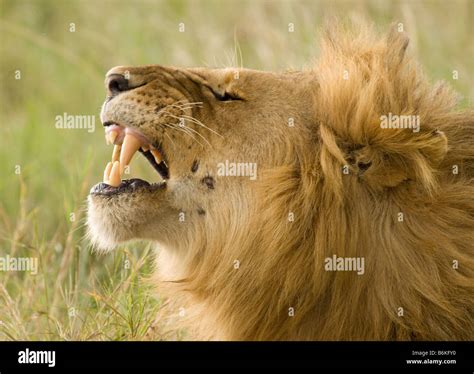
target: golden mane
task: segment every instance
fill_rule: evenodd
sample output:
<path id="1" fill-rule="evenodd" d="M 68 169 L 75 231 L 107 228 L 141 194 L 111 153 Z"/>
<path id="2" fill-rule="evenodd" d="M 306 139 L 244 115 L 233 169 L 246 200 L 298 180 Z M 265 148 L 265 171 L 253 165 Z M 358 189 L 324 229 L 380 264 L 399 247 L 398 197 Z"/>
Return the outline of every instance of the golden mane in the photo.
<path id="1" fill-rule="evenodd" d="M 308 74 L 315 75 L 313 122 L 297 127 L 298 141 L 285 137 L 270 156 L 278 166 L 259 174 L 258 181 L 216 203 L 219 207 L 194 234 L 194 241 L 182 244 L 187 254 L 161 251 L 157 259 L 160 291 L 170 297 L 175 315 L 183 307 L 183 314 L 177 318 L 185 322 L 191 338 L 245 340 L 411 340 L 467 340 L 473 338 L 474 268 L 473 251 L 474 229 L 474 111 L 456 111 L 456 96 L 445 84 L 429 84 L 415 63 L 406 53 L 408 39 L 394 28 L 386 37 L 378 38 L 370 28 L 360 26 L 353 32 L 338 25 L 325 32 L 319 63 Z M 365 273 L 325 271 L 325 259 L 333 257 L 364 257 Z M 419 115 L 420 130 L 381 128 L 381 115 Z"/>

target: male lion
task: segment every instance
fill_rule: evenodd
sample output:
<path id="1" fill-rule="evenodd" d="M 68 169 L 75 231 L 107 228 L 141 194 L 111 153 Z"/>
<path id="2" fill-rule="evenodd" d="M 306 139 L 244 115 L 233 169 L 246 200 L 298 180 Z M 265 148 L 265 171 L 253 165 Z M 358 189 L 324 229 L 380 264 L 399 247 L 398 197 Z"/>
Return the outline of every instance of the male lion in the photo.
<path id="1" fill-rule="evenodd" d="M 431 85 L 406 53 L 408 41 L 405 35 L 394 30 L 381 39 L 364 26 L 351 33 L 335 26 L 324 34 L 320 62 L 309 71 L 274 73 L 242 69 L 176 68 L 157 65 L 113 68 L 106 75 L 107 98 L 101 113 L 108 141 L 115 144 L 113 160 L 105 169 L 105 182 L 94 186 L 89 197 L 88 223 L 90 237 L 97 247 L 106 250 L 134 238 L 157 242 L 156 283 L 173 302 L 172 311 L 185 315 L 190 336 L 196 339 L 239 340 L 463 340 L 473 339 L 474 269 L 473 251 L 474 235 L 474 110 L 455 110 L 456 96 L 445 84 Z M 120 180 L 135 151 L 140 150 L 164 181 L 152 184 L 139 179 Z"/>

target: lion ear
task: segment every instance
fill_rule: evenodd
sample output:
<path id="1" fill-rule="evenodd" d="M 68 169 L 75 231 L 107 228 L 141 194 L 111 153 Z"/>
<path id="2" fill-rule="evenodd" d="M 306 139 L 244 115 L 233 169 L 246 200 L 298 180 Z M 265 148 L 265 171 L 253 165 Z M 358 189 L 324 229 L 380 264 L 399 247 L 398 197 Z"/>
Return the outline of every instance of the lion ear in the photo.
<path id="1" fill-rule="evenodd" d="M 425 133 L 406 135 L 406 133 L 387 134 L 372 144 L 359 147 L 349 151 L 347 159 L 351 164 L 352 169 L 356 172 L 360 179 L 375 189 L 394 187 L 405 181 L 410 180 L 416 181 L 428 190 L 433 189 L 436 185 L 436 174 L 437 168 L 446 155 L 448 148 L 448 140 L 443 132 L 436 130 Z"/>

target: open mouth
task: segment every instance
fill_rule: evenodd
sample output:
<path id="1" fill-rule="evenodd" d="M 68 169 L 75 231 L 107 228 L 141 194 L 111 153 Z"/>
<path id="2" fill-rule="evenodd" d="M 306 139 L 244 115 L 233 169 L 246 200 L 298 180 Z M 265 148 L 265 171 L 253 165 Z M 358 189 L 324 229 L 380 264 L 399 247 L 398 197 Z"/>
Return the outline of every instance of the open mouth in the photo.
<path id="1" fill-rule="evenodd" d="M 107 144 L 114 144 L 111 161 L 107 163 L 104 172 L 103 182 L 96 185 L 90 190 L 90 194 L 110 195 L 144 189 L 152 190 L 166 187 L 166 182 L 169 178 L 169 170 L 165 155 L 160 145 L 153 142 L 136 129 L 125 127 L 115 123 L 106 123 L 105 135 Z M 121 180 L 134 155 L 138 151 L 144 156 L 155 170 L 161 177 L 164 181 L 157 183 L 150 183 L 139 178 Z"/>

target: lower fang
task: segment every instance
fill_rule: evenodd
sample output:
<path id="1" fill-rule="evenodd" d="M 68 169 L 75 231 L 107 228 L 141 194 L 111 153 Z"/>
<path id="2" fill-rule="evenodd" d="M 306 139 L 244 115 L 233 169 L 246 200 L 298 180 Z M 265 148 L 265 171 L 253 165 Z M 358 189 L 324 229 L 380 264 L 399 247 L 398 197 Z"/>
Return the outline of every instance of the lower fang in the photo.
<path id="1" fill-rule="evenodd" d="M 103 181 L 104 183 L 108 183 L 109 181 L 112 168 L 112 162 L 108 162 L 104 171 Z"/>
<path id="2" fill-rule="evenodd" d="M 121 182 L 120 171 L 120 163 L 119 161 L 115 161 L 113 164 L 110 174 L 108 183 L 110 186 L 117 187 L 119 186 Z"/>
<path id="3" fill-rule="evenodd" d="M 114 162 L 119 160 L 121 151 L 121 146 L 119 145 L 115 145 L 113 150 L 112 159 L 113 164 Z"/>

